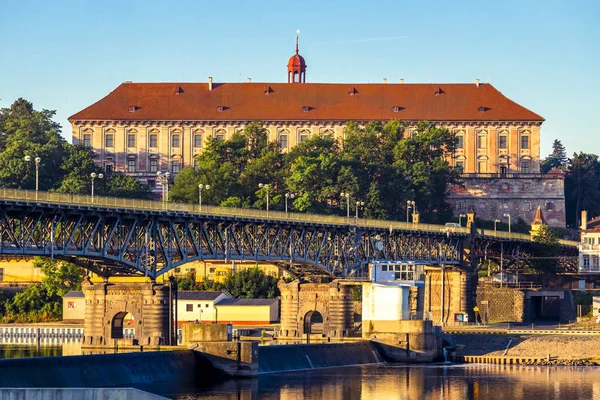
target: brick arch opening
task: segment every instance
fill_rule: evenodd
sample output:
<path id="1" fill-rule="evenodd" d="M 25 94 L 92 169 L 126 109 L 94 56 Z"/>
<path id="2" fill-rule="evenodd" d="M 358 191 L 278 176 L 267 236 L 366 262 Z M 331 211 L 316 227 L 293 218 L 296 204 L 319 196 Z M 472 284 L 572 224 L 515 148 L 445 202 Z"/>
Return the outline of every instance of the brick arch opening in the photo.
<path id="1" fill-rule="evenodd" d="M 304 317 L 304 334 L 323 334 L 324 330 L 323 325 L 324 321 L 323 316 L 319 311 L 313 310 L 306 313 Z"/>

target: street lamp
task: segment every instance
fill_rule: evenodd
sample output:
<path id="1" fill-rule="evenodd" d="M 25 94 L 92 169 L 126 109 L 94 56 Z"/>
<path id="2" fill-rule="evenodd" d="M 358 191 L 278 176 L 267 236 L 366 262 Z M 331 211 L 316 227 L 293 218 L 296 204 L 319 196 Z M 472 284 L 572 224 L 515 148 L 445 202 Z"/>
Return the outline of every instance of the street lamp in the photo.
<path id="1" fill-rule="evenodd" d="M 268 184 L 259 183 L 259 188 L 265 188 L 266 190 L 266 210 L 268 213 L 269 209 L 269 193 L 270 185 Z"/>
<path id="2" fill-rule="evenodd" d="M 497 232 L 497 223 L 502 222 L 498 219 L 495 219 L 494 222 L 494 236 L 496 236 Z"/>
<path id="3" fill-rule="evenodd" d="M 460 213 L 459 216 L 459 224 L 462 228 L 462 224 L 461 222 L 462 218 L 466 218 L 466 215 L 464 213 Z"/>
<path id="4" fill-rule="evenodd" d="M 358 220 L 359 212 L 359 207 L 363 207 L 365 204 L 365 203 L 361 201 L 357 201 L 356 204 L 356 220 Z"/>
<path id="5" fill-rule="evenodd" d="M 346 198 L 347 208 L 347 218 L 349 218 L 350 212 L 349 200 L 350 194 L 346 192 L 342 192 L 340 195 L 341 197 L 345 197 Z"/>
<path id="6" fill-rule="evenodd" d="M 36 195 L 36 200 L 38 199 L 39 183 L 39 165 L 41 161 L 41 157 L 35 157 L 34 162 L 35 162 L 36 172 L 36 183 L 35 187 Z M 32 158 L 28 155 L 24 157 L 25 162 L 30 162 Z"/>
<path id="7" fill-rule="evenodd" d="M 209 190 L 210 189 L 210 185 L 199 184 L 198 186 L 199 194 L 199 203 L 200 209 L 201 211 L 202 203 L 202 190 L 205 189 Z"/>
<path id="8" fill-rule="evenodd" d="M 157 171 L 156 175 L 159 182 L 162 186 L 162 198 L 163 202 L 164 202 L 168 201 L 169 181 L 170 174 L 168 171 L 164 173 L 160 172 L 162 171 Z"/>
<path id="9" fill-rule="evenodd" d="M 508 232 L 511 233 L 511 217 L 509 213 L 504 213 L 503 216 L 508 218 Z"/>
<path id="10" fill-rule="evenodd" d="M 408 200 L 407 203 L 407 211 L 406 222 L 409 223 L 409 210 L 412 208 L 415 213 L 416 211 L 416 205 L 415 201 Z"/>
<path id="11" fill-rule="evenodd" d="M 295 198 L 295 194 L 291 193 L 286 193 L 285 196 L 285 212 L 287 215 L 288 211 L 288 199 L 293 199 Z"/>
<path id="12" fill-rule="evenodd" d="M 94 201 L 94 181 L 97 176 L 99 179 L 103 179 L 104 175 L 101 173 L 98 174 L 98 175 L 94 172 L 93 171 L 90 175 L 91 179 L 91 198 L 93 203 Z"/>

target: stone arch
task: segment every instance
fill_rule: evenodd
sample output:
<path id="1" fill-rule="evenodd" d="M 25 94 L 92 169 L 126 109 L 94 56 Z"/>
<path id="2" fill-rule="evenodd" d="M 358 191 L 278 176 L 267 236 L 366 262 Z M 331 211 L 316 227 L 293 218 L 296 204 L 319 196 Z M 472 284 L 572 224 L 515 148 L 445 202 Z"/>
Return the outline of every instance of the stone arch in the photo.
<path id="1" fill-rule="evenodd" d="M 110 336 L 107 335 L 107 339 L 124 339 L 124 331 L 123 333 L 124 326 L 123 322 L 127 314 L 131 314 L 135 323 L 133 327 L 137 330 L 135 333 L 138 338 L 141 333 L 142 325 L 143 321 L 140 314 L 138 314 L 137 310 L 132 309 L 128 310 L 116 309 L 112 311 L 108 311 L 104 318 L 105 322 L 108 326 L 108 332 L 107 332 Z"/>
<path id="2" fill-rule="evenodd" d="M 315 310 L 311 310 L 304 315 L 304 327 L 303 334 L 324 334 L 324 320 L 323 316 L 320 312 Z"/>

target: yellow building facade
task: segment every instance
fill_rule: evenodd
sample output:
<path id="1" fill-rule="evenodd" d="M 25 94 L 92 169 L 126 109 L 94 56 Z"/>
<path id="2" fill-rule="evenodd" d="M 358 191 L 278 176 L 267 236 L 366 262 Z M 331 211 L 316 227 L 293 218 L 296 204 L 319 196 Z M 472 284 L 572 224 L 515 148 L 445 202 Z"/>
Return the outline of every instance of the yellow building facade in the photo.
<path id="1" fill-rule="evenodd" d="M 450 130 L 456 135 L 458 147 L 448 163 L 464 172 L 467 191 L 461 190 L 449 198 L 457 215 L 467 210 L 459 208 L 473 208 L 481 218 L 493 220 L 510 211 L 515 216 L 530 222 L 538 206 L 543 206 L 550 225 L 564 225 L 564 193 L 559 192 L 563 183 L 553 182 L 550 192 L 534 190 L 548 182 L 540 180 L 540 131 L 544 118 L 509 99 L 489 83 L 429 84 L 395 82 L 351 84 L 306 83 L 306 63 L 297 50 L 288 63 L 288 83 L 268 83 L 248 81 L 244 83 L 217 83 L 211 78 L 201 83 L 143 83 L 125 82 L 102 99 L 70 117 L 73 143 L 89 145 L 98 153 L 98 164 L 107 170 L 125 172 L 148 184 L 158 197 L 162 191 L 156 173 L 169 171 L 172 178 L 184 167 L 194 166 L 195 158 L 206 146 L 208 138 L 227 139 L 253 121 L 262 121 L 271 141 L 277 142 L 284 153 L 314 135 L 331 135 L 341 142 L 344 138 L 344 129 L 350 121 L 363 125 L 371 121 L 401 120 L 407 124 L 407 136 L 418 122 L 427 121 Z M 506 183 L 498 179 L 520 179 L 513 187 L 527 188 L 513 191 L 506 189 Z M 523 206 L 520 199 L 528 197 L 529 205 Z M 484 189 L 468 190 L 483 185 Z"/>

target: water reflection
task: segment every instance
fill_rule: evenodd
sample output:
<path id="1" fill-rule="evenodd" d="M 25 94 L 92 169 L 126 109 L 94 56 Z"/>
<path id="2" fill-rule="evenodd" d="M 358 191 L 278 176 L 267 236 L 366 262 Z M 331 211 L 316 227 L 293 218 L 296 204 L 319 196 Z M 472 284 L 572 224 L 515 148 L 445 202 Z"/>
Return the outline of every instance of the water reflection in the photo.
<path id="1" fill-rule="evenodd" d="M 467 365 L 389 366 L 368 366 L 274 375 L 246 381 L 231 381 L 194 393 L 170 395 L 179 399 L 257 399 L 280 400 L 303 399 L 366 399 L 370 400 L 385 399 L 446 399 L 451 400 L 478 399 L 559 399 L 563 400 L 586 399 L 600 399 L 600 367 L 535 367 L 465 364 Z"/>

